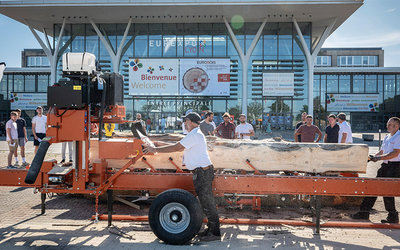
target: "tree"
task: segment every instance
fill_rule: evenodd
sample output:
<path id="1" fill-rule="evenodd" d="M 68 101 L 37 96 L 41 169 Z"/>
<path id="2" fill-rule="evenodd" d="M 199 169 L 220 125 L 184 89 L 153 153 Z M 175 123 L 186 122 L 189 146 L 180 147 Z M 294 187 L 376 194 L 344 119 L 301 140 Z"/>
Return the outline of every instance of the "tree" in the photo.
<path id="1" fill-rule="evenodd" d="M 257 102 L 253 102 L 248 105 L 248 118 L 250 118 L 254 120 L 261 116 L 262 114 L 262 104 Z"/>
<path id="2" fill-rule="evenodd" d="M 270 107 L 267 107 L 272 111 L 270 112 L 279 113 L 285 113 L 290 111 L 290 109 L 289 105 L 285 104 L 283 100 L 279 99 L 278 100 L 273 103 L 272 103 Z"/>
<path id="3" fill-rule="evenodd" d="M 148 104 L 146 104 L 142 106 L 142 112 L 146 113 L 152 111 L 152 110 L 156 110 L 160 108 L 159 107 L 158 105 Z"/>
<path id="4" fill-rule="evenodd" d="M 234 116 L 235 118 L 239 117 L 241 110 L 240 111 L 240 107 L 241 106 L 237 105 L 233 107 L 228 110 L 229 114 Z"/>

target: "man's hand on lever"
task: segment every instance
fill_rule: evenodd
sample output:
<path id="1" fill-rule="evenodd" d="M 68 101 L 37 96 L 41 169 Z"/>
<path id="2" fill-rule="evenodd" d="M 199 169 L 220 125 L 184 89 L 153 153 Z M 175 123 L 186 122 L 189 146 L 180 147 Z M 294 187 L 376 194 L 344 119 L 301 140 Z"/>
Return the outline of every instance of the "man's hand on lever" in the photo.
<path id="1" fill-rule="evenodd" d="M 154 147 L 149 146 L 145 146 L 144 150 L 143 148 L 143 152 L 144 154 L 151 153 L 156 153 L 157 151 L 158 150 Z"/>

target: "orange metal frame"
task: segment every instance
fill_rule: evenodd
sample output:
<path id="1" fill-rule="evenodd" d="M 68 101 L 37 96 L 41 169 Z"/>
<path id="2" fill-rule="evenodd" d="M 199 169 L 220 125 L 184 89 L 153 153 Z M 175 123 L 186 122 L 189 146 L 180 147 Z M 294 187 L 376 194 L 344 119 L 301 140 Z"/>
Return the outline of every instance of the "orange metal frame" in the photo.
<path id="1" fill-rule="evenodd" d="M 125 141 L 107 140 L 98 142 L 99 152 L 99 158 L 93 162 L 89 162 L 89 139 L 90 119 L 88 115 L 88 110 L 67 110 L 63 116 L 58 116 L 64 111 L 52 109 L 48 114 L 48 126 L 47 135 L 51 137 L 51 143 L 67 141 L 77 141 L 78 152 L 77 157 L 78 166 L 72 170 L 67 178 L 68 182 L 59 184 L 50 182 L 48 173 L 56 163 L 55 161 L 44 162 L 36 182 L 31 185 L 23 183 L 28 170 L 14 170 L 4 169 L 0 170 L 0 186 L 13 186 L 36 187 L 41 193 L 68 193 L 91 194 L 95 195 L 97 200 L 99 196 L 109 190 L 146 190 L 158 192 L 174 188 L 180 188 L 194 193 L 192 174 L 181 169 L 171 158 L 166 164 L 172 164 L 176 169 L 175 174 L 157 170 L 157 166 L 153 166 L 143 158 L 142 141 L 137 139 Z M 252 204 L 254 208 L 259 209 L 261 199 L 256 195 L 271 194 L 290 194 L 342 196 L 400 196 L 400 179 L 388 178 L 323 177 L 309 176 L 277 176 L 264 174 L 257 170 L 250 162 L 245 162 L 254 170 L 254 174 L 216 174 L 213 189 L 215 195 L 220 196 L 227 194 L 255 194 L 252 200 L 242 201 L 243 204 Z M 126 159 L 126 163 L 121 168 L 113 170 L 108 165 L 107 159 Z M 151 168 L 151 172 L 133 171 L 135 162 L 141 159 Z M 114 111 L 109 113 L 115 116 L 104 122 L 120 120 L 124 111 L 120 106 L 116 106 Z"/>

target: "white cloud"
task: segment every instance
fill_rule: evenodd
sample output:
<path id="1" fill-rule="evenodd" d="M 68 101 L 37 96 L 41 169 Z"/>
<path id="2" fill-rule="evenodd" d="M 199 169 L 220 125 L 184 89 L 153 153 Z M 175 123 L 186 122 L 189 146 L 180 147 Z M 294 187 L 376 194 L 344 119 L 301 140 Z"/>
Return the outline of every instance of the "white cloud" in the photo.
<path id="1" fill-rule="evenodd" d="M 396 32 L 391 32 L 384 34 L 377 34 L 371 35 L 371 34 L 360 36 L 345 36 L 333 34 L 327 40 L 324 45 L 324 47 L 380 47 L 393 46 L 400 45 L 400 31 L 394 31 Z"/>
<path id="2" fill-rule="evenodd" d="M 389 13 L 396 11 L 396 8 L 390 8 L 392 9 L 388 9 L 384 12 Z"/>

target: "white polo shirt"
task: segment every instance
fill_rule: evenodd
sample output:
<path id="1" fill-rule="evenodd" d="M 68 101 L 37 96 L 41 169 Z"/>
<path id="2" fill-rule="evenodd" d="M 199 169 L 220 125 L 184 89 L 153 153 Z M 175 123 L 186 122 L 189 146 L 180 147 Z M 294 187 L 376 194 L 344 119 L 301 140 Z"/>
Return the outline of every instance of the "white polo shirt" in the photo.
<path id="1" fill-rule="evenodd" d="M 188 133 L 180 142 L 181 146 L 185 147 L 183 158 L 183 163 L 189 170 L 193 170 L 199 167 L 206 167 L 212 164 L 207 151 L 207 145 L 205 137 L 201 130 L 197 127 Z"/>
<path id="2" fill-rule="evenodd" d="M 246 134 L 251 132 L 249 131 L 253 131 L 254 129 L 252 125 L 246 122 L 247 123 L 242 124 L 242 123 L 237 126 L 236 126 L 235 130 L 235 134 L 238 133 L 238 139 L 250 139 L 250 136 L 246 135 L 243 135 L 243 137 L 241 137 L 241 134 Z"/>
<path id="3" fill-rule="evenodd" d="M 342 138 L 343 134 L 344 133 L 348 134 L 347 135 L 345 143 L 353 143 L 352 133 L 351 129 L 349 125 L 345 120 L 344 122 L 340 123 L 339 124 L 340 129 L 339 132 L 338 142 L 341 143 Z"/>
<path id="4" fill-rule="evenodd" d="M 397 131 L 393 136 L 390 134 L 386 135 L 383 142 L 381 149 L 383 152 L 383 154 L 386 154 L 391 152 L 395 149 L 400 149 L 400 131 Z M 382 162 L 386 163 L 390 162 L 388 161 L 395 162 L 400 162 L 400 154 L 395 157 L 388 160 L 385 160 Z"/>

